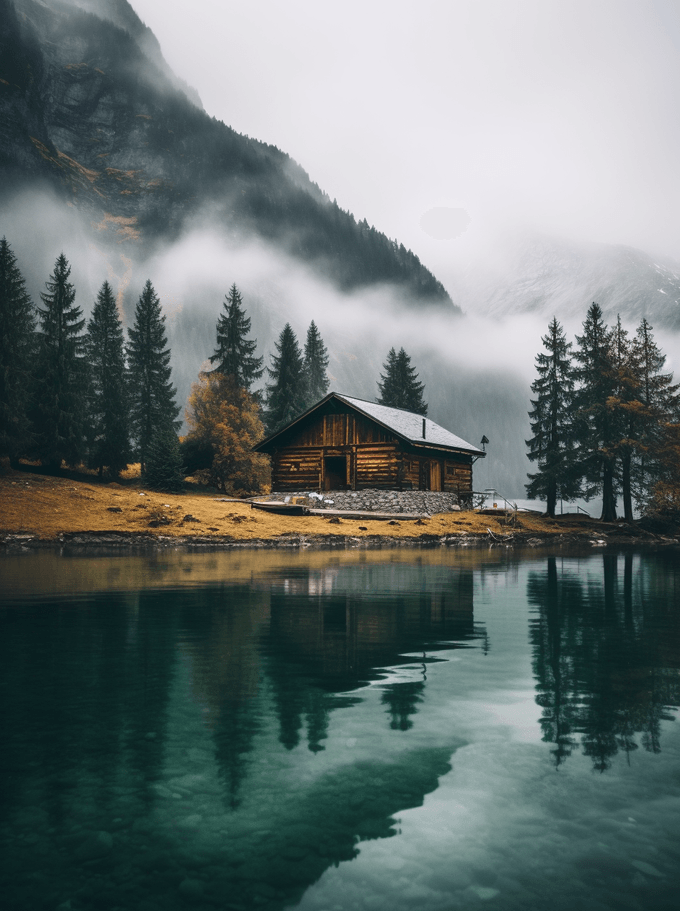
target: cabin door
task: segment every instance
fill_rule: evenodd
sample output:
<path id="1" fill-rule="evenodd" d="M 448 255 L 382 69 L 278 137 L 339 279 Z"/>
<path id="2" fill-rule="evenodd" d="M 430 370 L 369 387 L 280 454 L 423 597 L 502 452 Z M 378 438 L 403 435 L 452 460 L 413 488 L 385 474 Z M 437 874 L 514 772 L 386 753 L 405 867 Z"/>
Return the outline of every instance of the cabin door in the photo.
<path id="1" fill-rule="evenodd" d="M 441 462 L 434 460 L 430 462 L 430 468 L 429 489 L 432 491 L 442 491 L 442 470 Z"/>
<path id="2" fill-rule="evenodd" d="M 328 491 L 333 490 L 345 490 L 347 487 L 347 460 L 345 456 L 324 457 L 324 490 Z"/>

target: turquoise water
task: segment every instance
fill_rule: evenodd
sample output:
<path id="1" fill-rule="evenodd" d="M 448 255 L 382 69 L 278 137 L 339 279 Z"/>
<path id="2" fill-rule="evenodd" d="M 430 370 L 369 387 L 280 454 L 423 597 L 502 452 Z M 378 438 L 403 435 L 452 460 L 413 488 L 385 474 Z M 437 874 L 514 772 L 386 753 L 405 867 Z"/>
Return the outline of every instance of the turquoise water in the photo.
<path id="1" fill-rule="evenodd" d="M 370 553 L 266 553 L 102 557 L 20 556 L 0 560 L 0 905 L 14 911 L 297 908 L 313 911 L 356 909 L 676 909 L 680 864 L 680 737 L 675 719 L 680 698 L 680 566 L 676 554 L 554 557 L 437 551 Z"/>

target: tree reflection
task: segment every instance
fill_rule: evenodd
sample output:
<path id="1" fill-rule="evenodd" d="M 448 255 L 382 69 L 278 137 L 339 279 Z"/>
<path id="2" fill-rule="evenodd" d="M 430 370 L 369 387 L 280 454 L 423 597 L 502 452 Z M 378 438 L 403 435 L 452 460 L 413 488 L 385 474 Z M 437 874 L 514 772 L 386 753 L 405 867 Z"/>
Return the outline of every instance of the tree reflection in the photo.
<path id="1" fill-rule="evenodd" d="M 151 787 L 162 769 L 169 686 L 173 673 L 177 615 L 156 592 L 143 592 L 138 595 L 101 595 L 91 600 L 25 606 L 13 625 L 4 624 L 0 645 L 0 661 L 7 690 L 16 696 L 3 701 L 4 737 L 0 760 L 0 811 L 5 810 L 20 796 L 12 781 L 20 768 L 25 785 L 43 792 L 41 803 L 47 810 L 52 825 L 59 825 L 69 813 L 73 795 L 86 781 L 92 803 L 103 811 L 112 799 L 112 788 L 133 783 L 147 804 L 152 798 Z"/>
<path id="2" fill-rule="evenodd" d="M 382 697 L 382 702 L 389 707 L 389 713 L 391 717 L 390 727 L 394 730 L 408 731 L 414 724 L 410 716 L 416 713 L 418 704 L 423 700 L 425 681 L 415 681 L 385 685 Z"/>
<path id="3" fill-rule="evenodd" d="M 383 675 L 383 668 L 412 664 L 414 659 L 405 653 L 422 652 L 433 642 L 440 648 L 455 648 L 472 639 L 483 637 L 485 631 L 474 625 L 472 572 L 468 570 L 448 571 L 437 584 L 426 585 L 426 571 L 421 567 L 402 565 L 379 574 L 377 568 L 344 567 L 325 574 L 305 570 L 273 580 L 270 633 L 267 642 L 267 676 L 274 689 L 274 699 L 279 719 L 280 741 L 289 751 L 299 745 L 306 716 L 308 748 L 314 752 L 322 750 L 331 709 L 353 703 L 347 692 Z M 421 679 L 386 683 L 383 688 L 382 703 L 388 706 L 391 729 L 407 731 L 413 726 L 413 717 L 425 695 L 425 673 Z"/>
<path id="4" fill-rule="evenodd" d="M 529 573 L 528 601 L 537 608 L 537 615 L 530 623 L 530 636 L 533 647 L 533 668 L 537 683 L 537 703 L 543 710 L 540 722 L 545 741 L 556 745 L 551 752 L 556 767 L 566 760 L 580 740 L 581 749 L 600 773 L 608 769 L 614 756 L 622 750 L 628 758 L 641 745 L 650 752 L 660 752 L 661 721 L 674 718 L 670 711 L 680 700 L 680 683 L 671 656 L 677 654 L 680 625 L 677 569 L 662 556 L 641 563 L 634 555 L 603 554 L 601 576 L 581 575 L 574 565 L 549 556 L 545 571 Z"/>

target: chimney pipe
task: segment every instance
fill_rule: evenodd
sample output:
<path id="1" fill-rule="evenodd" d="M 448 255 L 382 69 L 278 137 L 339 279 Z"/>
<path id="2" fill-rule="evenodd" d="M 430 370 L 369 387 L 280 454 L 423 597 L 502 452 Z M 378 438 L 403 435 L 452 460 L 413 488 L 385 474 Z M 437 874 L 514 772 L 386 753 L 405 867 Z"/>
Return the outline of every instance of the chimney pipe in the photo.
<path id="1" fill-rule="evenodd" d="M 424 440 L 426 437 L 426 420 L 427 419 L 423 418 L 422 423 L 422 436 Z"/>

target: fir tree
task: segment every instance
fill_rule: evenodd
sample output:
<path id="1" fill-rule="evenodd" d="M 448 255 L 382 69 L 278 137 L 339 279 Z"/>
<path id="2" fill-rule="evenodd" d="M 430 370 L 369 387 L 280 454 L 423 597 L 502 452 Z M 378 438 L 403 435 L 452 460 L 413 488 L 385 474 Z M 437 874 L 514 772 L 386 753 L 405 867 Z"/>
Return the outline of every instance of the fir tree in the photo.
<path id="1" fill-rule="evenodd" d="M 29 397 L 35 345 L 35 321 L 33 304 L 25 288 L 25 281 L 16 263 L 16 259 L 5 237 L 0 240 L 0 455 L 9 456 L 11 463 L 16 464 L 18 457 L 28 449 L 30 440 Z"/>
<path id="2" fill-rule="evenodd" d="M 62 253 L 56 260 L 54 272 L 46 284 L 47 291 L 40 294 L 44 307 L 38 310 L 40 324 L 35 386 L 35 428 L 37 436 L 37 452 L 42 462 L 52 469 L 58 469 L 63 459 L 69 464 L 77 464 L 83 457 L 85 448 L 84 421 L 87 392 L 87 364 L 84 356 L 85 338 L 81 333 L 86 323 L 81 310 L 75 306 L 75 290 L 69 279 L 71 267 Z"/>
<path id="3" fill-rule="evenodd" d="M 242 297 L 234 283 L 223 303 L 224 312 L 219 317 L 216 328 L 217 338 L 217 349 L 210 359 L 210 363 L 218 365 L 211 371 L 227 376 L 233 376 L 238 386 L 249 392 L 253 382 L 263 375 L 263 357 L 254 357 L 257 341 L 247 339 L 251 329 L 251 319 L 245 315 L 242 305 Z"/>
<path id="4" fill-rule="evenodd" d="M 288 322 L 284 327 L 275 345 L 278 355 L 272 355 L 272 367 L 267 369 L 272 382 L 266 386 L 266 420 L 268 433 L 273 433 L 291 421 L 306 409 L 306 397 L 304 363 L 297 338 Z"/>
<path id="5" fill-rule="evenodd" d="M 165 421 L 154 430 L 148 446 L 143 477 L 146 484 L 150 489 L 166 492 L 176 492 L 182 490 L 184 483 L 184 469 L 179 440 L 172 424 Z"/>
<path id="6" fill-rule="evenodd" d="M 159 299 L 150 281 L 148 280 L 136 306 L 134 327 L 129 330 L 128 360 L 131 415 L 131 429 L 136 442 L 143 476 L 146 470 L 147 455 L 152 438 L 161 430 L 179 429 L 180 422 L 176 420 L 180 410 L 175 401 L 176 390 L 171 383 L 170 350 L 167 346 L 165 327 L 165 317 L 162 313 Z"/>
<path id="7" fill-rule="evenodd" d="M 384 372 L 378 385 L 380 392 L 379 404 L 406 410 L 426 416 L 428 407 L 423 399 L 424 385 L 418 381 L 418 375 L 411 365 L 411 360 L 402 347 L 398 353 L 392 348 L 383 367 Z"/>
<path id="8" fill-rule="evenodd" d="M 105 280 L 98 294 L 88 326 L 87 347 L 91 381 L 89 407 L 88 433 L 90 438 L 90 464 L 98 469 L 101 478 L 105 465 L 116 476 L 127 467 L 130 454 L 129 423 L 129 413 L 125 367 L 123 330 L 117 309 L 116 302 L 109 284 Z"/>
<path id="9" fill-rule="evenodd" d="M 632 366 L 638 381 L 637 395 L 640 406 L 635 415 L 636 426 L 637 458 L 633 466 L 633 491 L 639 507 L 644 504 L 650 487 L 662 477 L 663 469 L 659 455 L 666 447 L 666 426 L 680 420 L 680 406 L 679 385 L 673 383 L 673 374 L 664 372 L 666 357 L 659 349 L 652 335 L 652 327 L 644 317 L 637 330 L 631 353 Z"/>
<path id="10" fill-rule="evenodd" d="M 601 493 L 603 501 L 601 520 L 611 522 L 616 520 L 616 493 L 615 482 L 617 429 L 611 407 L 610 397 L 614 397 L 617 389 L 612 339 L 612 333 L 603 321 L 601 308 L 594 301 L 583 324 L 583 335 L 576 338 L 578 346 L 574 355 L 579 364 L 576 373 L 579 386 L 576 398 L 576 428 L 578 441 L 579 471 L 586 485 L 585 496 L 589 497 Z"/>
<path id="11" fill-rule="evenodd" d="M 619 316 L 615 327 L 612 332 L 611 364 L 613 383 L 612 394 L 608 401 L 612 431 L 611 453 L 620 461 L 621 490 L 624 509 L 624 517 L 627 522 L 633 522 L 632 489 L 632 465 L 638 450 L 638 437 L 640 426 L 639 378 L 636 371 L 627 331 L 623 327 Z"/>
<path id="12" fill-rule="evenodd" d="M 308 328 L 304 354 L 304 368 L 306 388 L 306 406 L 310 407 L 325 396 L 329 387 L 329 382 L 327 371 L 329 360 L 328 353 L 317 327 L 313 320 Z"/>
<path id="13" fill-rule="evenodd" d="M 572 499 L 578 495 L 579 487 L 575 472 L 574 462 L 575 456 L 572 414 L 574 391 L 574 378 L 570 350 L 572 346 L 566 339 L 563 328 L 554 317 L 548 328 L 548 334 L 541 339 L 547 353 L 539 353 L 536 358 L 537 379 L 532 383 L 531 389 L 536 395 L 530 413 L 532 438 L 526 442 L 529 449 L 529 459 L 538 463 L 538 472 L 528 475 L 530 483 L 526 485 L 528 498 L 545 498 L 547 502 L 547 515 L 554 518 L 557 498 Z"/>

